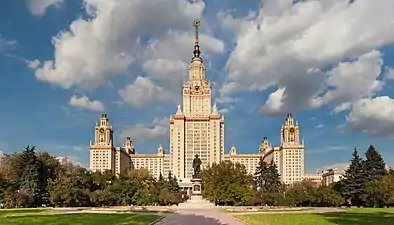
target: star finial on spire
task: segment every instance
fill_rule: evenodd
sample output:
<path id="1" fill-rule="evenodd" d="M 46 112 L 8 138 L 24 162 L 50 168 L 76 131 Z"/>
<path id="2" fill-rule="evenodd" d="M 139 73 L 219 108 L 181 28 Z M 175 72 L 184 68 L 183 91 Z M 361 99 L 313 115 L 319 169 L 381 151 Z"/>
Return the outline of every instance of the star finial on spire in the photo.
<path id="1" fill-rule="evenodd" d="M 195 44 L 193 53 L 195 58 L 200 58 L 200 53 L 201 53 L 199 49 L 199 37 L 198 32 L 199 28 L 201 25 L 201 24 L 200 20 L 197 20 L 197 19 L 193 21 L 193 25 L 195 28 Z"/>

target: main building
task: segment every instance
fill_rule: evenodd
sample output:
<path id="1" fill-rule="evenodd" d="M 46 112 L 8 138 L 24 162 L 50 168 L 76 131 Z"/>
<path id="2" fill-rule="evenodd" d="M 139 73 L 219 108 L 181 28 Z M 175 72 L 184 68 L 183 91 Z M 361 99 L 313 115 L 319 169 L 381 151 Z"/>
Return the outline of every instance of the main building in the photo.
<path id="1" fill-rule="evenodd" d="M 270 162 L 272 160 L 276 163 L 283 182 L 290 183 L 304 179 L 304 144 L 299 135 L 299 125 L 294 120 L 292 115 L 288 114 L 280 132 L 280 146 L 272 147 L 265 136 L 256 154 L 238 154 L 234 145 L 230 148 L 228 155 L 224 153 L 224 118 L 218 111 L 216 104 L 212 104 L 212 90 L 210 81 L 206 79 L 205 68 L 200 52 L 198 30 L 200 22 L 195 20 L 194 25 L 196 31 L 193 56 L 189 66 L 189 73 L 188 80 L 184 82 L 182 89 L 182 105 L 178 105 L 176 113 L 170 116 L 170 140 L 169 152 L 165 152 L 163 146 L 159 146 L 157 154 L 136 154 L 131 138 L 127 137 L 122 147 L 115 147 L 113 143 L 113 128 L 109 123 L 106 113 L 101 115 L 100 122 L 95 125 L 95 140 L 90 142 L 90 167 L 92 171 L 111 169 L 117 174 L 129 168 L 147 168 L 156 178 L 162 173 L 165 177 L 170 172 L 177 177 L 180 187 L 191 190 L 191 180 L 193 171 L 192 162 L 196 154 L 201 158 L 203 168 L 214 163 L 218 163 L 223 160 L 229 160 L 243 164 L 251 175 L 255 172 L 261 157 Z"/>

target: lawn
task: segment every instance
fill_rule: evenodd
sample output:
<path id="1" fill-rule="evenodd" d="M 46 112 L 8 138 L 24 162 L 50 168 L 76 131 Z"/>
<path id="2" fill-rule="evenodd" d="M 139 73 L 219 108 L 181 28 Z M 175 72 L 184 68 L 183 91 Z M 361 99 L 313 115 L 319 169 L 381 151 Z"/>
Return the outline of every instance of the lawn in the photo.
<path id="1" fill-rule="evenodd" d="M 20 210 L 0 210 L 0 225 L 10 225 L 14 224 L 23 225 L 37 225 L 71 225 L 113 225 L 117 224 L 128 225 L 146 225 L 154 221 L 160 217 L 155 215 L 131 214 L 109 214 L 87 213 L 80 213 L 68 214 L 56 213 L 44 210 L 36 209 L 22 209 Z"/>
<path id="2" fill-rule="evenodd" d="M 233 215 L 237 218 L 245 222 L 250 225 L 394 225 L 394 208 L 388 209 L 365 209 L 352 209 L 345 212 L 326 213 L 320 214 L 308 214 L 304 213 L 290 214 L 265 214 Z"/>
<path id="3" fill-rule="evenodd" d="M 257 211 L 249 211 L 252 212 L 289 212 L 308 211 L 314 209 L 312 208 L 302 208 L 286 209 L 287 208 L 281 209 L 267 209 L 261 208 L 263 209 L 257 209 Z M 241 210 L 223 209 L 218 210 L 225 213 L 248 213 L 248 211 L 246 210 Z"/>

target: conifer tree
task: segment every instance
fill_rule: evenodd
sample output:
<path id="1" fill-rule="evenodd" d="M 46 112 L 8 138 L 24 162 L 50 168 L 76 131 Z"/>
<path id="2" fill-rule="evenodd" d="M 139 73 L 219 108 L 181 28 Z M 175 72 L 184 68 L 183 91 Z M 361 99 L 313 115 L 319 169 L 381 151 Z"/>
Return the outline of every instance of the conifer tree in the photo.
<path id="1" fill-rule="evenodd" d="M 365 182 L 365 173 L 364 171 L 362 158 L 358 155 L 357 149 L 354 149 L 353 156 L 351 160 L 351 162 L 348 168 L 345 172 L 344 177 L 342 184 L 342 194 L 345 198 L 346 200 L 351 202 L 351 204 L 357 206 L 361 206 L 362 204 L 362 199 L 363 189 Z"/>
<path id="2" fill-rule="evenodd" d="M 268 163 L 264 161 L 264 158 L 260 158 L 259 165 L 256 169 L 256 172 L 254 176 L 255 189 L 254 198 L 255 203 L 266 204 L 274 204 L 274 198 L 279 191 L 280 185 L 281 185 L 280 178 L 277 168 L 276 164 L 272 161 L 268 165 Z"/>
<path id="3" fill-rule="evenodd" d="M 254 179 L 257 189 L 258 190 L 262 190 L 265 188 L 265 184 L 268 178 L 267 179 L 268 170 L 268 166 L 267 164 L 262 157 L 261 157 L 259 161 L 259 164 L 254 175 Z"/>
<path id="4" fill-rule="evenodd" d="M 35 207 L 41 205 L 40 186 L 40 173 L 39 169 L 40 167 L 35 150 L 34 145 L 33 147 L 27 146 L 22 153 L 23 164 L 24 166 L 21 176 L 21 184 L 19 193 L 19 197 L 23 199 L 23 203 L 28 207 Z"/>
<path id="5" fill-rule="evenodd" d="M 278 171 L 277 166 L 272 160 L 270 164 L 268 166 L 268 170 L 269 174 L 268 179 L 269 177 L 268 184 L 269 186 L 268 191 L 275 193 L 279 191 L 281 183 L 280 178 L 279 172 Z"/>
<path id="6" fill-rule="evenodd" d="M 367 181 L 371 181 L 381 177 L 387 174 L 386 165 L 382 157 L 379 153 L 371 144 L 365 154 L 366 158 L 363 162 L 365 170 L 365 173 Z"/>

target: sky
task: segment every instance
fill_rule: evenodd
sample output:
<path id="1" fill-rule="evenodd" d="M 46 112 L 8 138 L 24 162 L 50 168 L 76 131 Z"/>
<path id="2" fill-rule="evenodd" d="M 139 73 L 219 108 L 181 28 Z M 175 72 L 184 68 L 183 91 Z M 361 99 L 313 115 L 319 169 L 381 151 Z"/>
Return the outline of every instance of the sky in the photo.
<path id="1" fill-rule="evenodd" d="M 66 156 L 87 166 L 89 159 L 89 142 L 93 137 L 94 123 L 106 112 L 115 131 L 114 143 L 120 146 L 127 135 L 132 137 L 138 153 L 156 153 L 159 144 L 169 147 L 169 116 L 175 113 L 181 98 L 182 83 L 187 77 L 187 68 L 193 54 L 193 19 L 201 19 L 201 52 L 206 68 L 206 77 L 213 83 L 213 98 L 225 119 L 225 153 L 233 143 L 239 153 L 257 153 L 261 140 L 265 135 L 275 147 L 280 141 L 280 129 L 287 113 L 292 113 L 300 126 L 301 138 L 305 140 L 305 164 L 307 172 L 313 172 L 330 165 L 348 162 L 355 147 L 362 156 L 370 144 L 374 145 L 389 165 L 394 165 L 392 150 L 394 133 L 394 0 L 297 0 L 228 0 L 224 1 L 206 0 L 12 0 L 0 2 L 0 102 L 1 108 L 0 151 L 7 153 L 22 150 L 27 144 L 60 156 Z"/>

